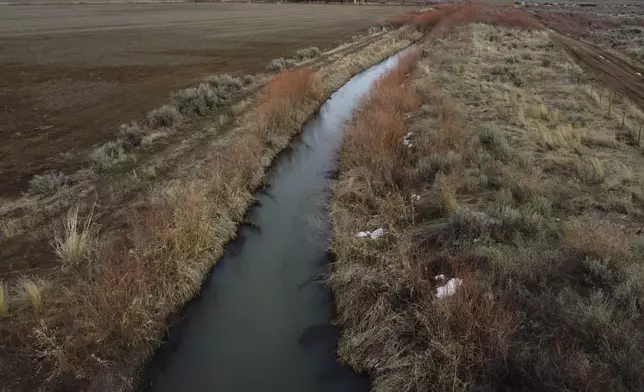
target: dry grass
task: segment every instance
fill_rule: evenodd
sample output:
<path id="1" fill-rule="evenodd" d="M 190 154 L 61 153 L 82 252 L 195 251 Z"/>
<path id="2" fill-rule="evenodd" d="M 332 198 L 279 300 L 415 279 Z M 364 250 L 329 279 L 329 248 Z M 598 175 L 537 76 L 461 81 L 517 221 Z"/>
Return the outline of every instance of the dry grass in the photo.
<path id="1" fill-rule="evenodd" d="M 291 59 L 277 58 L 279 59 L 274 59 L 265 67 L 268 72 L 276 73 L 281 71 L 285 69 L 290 69 L 295 68 L 296 64 L 295 60 Z"/>
<path id="2" fill-rule="evenodd" d="M 604 222 L 588 217 L 576 217 L 563 223 L 563 232 L 565 241 L 570 248 L 584 252 L 586 256 L 599 259 L 619 260 L 628 257 L 629 249 L 630 245 L 628 239 L 623 234 L 618 226 L 610 222 Z"/>
<path id="3" fill-rule="evenodd" d="M 53 242 L 54 252 L 64 267 L 70 267 L 77 266 L 81 263 L 90 260 L 92 254 L 96 249 L 97 243 L 97 232 L 93 222 L 92 211 L 84 220 L 79 214 L 79 207 L 77 206 L 68 211 L 63 223 L 63 230 L 55 232 Z"/>
<path id="4" fill-rule="evenodd" d="M 312 100 L 320 100 L 323 93 L 322 86 L 318 80 L 315 72 L 299 69 L 297 70 L 289 70 L 281 72 L 278 76 L 267 84 L 258 98 L 258 113 L 259 117 L 255 120 L 259 123 L 260 133 L 263 137 L 268 138 L 272 133 L 292 126 L 293 121 L 299 121 L 295 117 L 292 109 L 294 105 Z"/>
<path id="5" fill-rule="evenodd" d="M 453 178 L 440 177 L 436 182 L 437 197 L 423 192 L 415 210 L 404 201 L 428 178 L 436 176 L 409 165 L 423 154 L 444 149 L 464 151 L 464 136 L 459 112 L 454 103 L 432 85 L 412 89 L 407 71 L 418 58 L 413 55 L 395 70 L 378 82 L 350 123 L 340 158 L 341 175 L 334 187 L 332 210 L 334 233 L 332 248 L 338 257 L 331 279 L 332 286 L 336 292 L 340 321 L 347 330 L 339 348 L 340 357 L 356 368 L 369 371 L 374 377 L 374 390 L 409 391 L 431 387 L 440 391 L 455 388 L 460 389 L 475 380 L 455 380 L 455 371 L 487 372 L 487 365 L 505 359 L 516 323 L 504 308 L 492 298 L 487 298 L 485 287 L 477 287 L 464 264 L 446 262 L 441 270 L 428 266 L 429 260 L 416 260 L 416 243 L 405 241 L 403 236 L 422 213 L 427 203 L 438 202 L 437 215 L 448 216 L 458 211 Z M 434 106 L 437 123 L 443 126 L 429 141 L 422 140 L 425 135 L 410 135 L 416 148 L 407 148 L 401 143 L 409 128 L 406 114 L 416 108 L 421 97 Z M 424 277 L 450 273 L 464 280 L 465 288 L 450 298 L 436 303 L 433 284 L 424 281 Z M 377 222 L 388 223 L 391 236 L 379 245 L 364 245 L 354 236 L 361 228 L 375 226 Z M 405 352 L 434 341 L 426 352 L 416 352 L 413 358 L 395 353 Z"/>
<path id="6" fill-rule="evenodd" d="M 343 157 L 344 163 L 348 167 L 361 166 L 371 171 L 387 177 L 386 181 L 395 181 L 395 169 L 400 163 L 400 158 L 407 147 L 402 144 L 407 130 L 405 126 L 405 115 L 416 108 L 418 99 L 412 90 L 408 89 L 408 81 L 405 75 L 411 64 L 418 60 L 419 51 L 414 51 L 401 60 L 401 64 L 374 85 L 369 100 L 362 104 L 369 110 L 364 110 L 365 116 L 356 114 L 350 127 L 350 135 L 345 142 L 348 148 L 356 151 L 355 155 Z M 381 131 L 373 132 L 374 128 Z"/>
<path id="7" fill-rule="evenodd" d="M 394 31 L 381 38 L 354 55 L 350 56 L 344 56 L 337 60 L 333 68 L 326 71 L 323 70 L 321 76 L 328 84 L 328 88 L 325 94 L 331 94 L 333 86 L 339 86 L 353 75 L 368 67 L 373 64 L 374 59 L 384 60 L 392 54 L 398 52 L 424 36 L 413 29 L 403 28 L 397 31 Z"/>
<path id="8" fill-rule="evenodd" d="M 67 178 L 63 173 L 55 171 L 51 171 L 46 173 L 35 175 L 29 182 L 29 189 L 31 193 L 43 195 L 52 195 L 58 192 L 61 188 L 65 186 Z"/>
<path id="9" fill-rule="evenodd" d="M 320 56 L 321 52 L 319 48 L 315 47 L 308 47 L 310 48 L 305 48 L 298 50 L 295 54 L 295 58 L 299 61 L 303 61 L 315 58 L 319 56 Z"/>
<path id="10" fill-rule="evenodd" d="M 62 281 L 39 293 L 41 300 L 36 312 L 26 311 L 25 307 L 10 312 L 0 325 L 0 338 L 13 344 L 3 346 L 0 358 L 0 378 L 10 380 L 13 389 L 32 389 L 63 390 L 71 388 L 78 390 L 132 390 L 139 380 L 143 364 L 159 344 L 159 339 L 165 330 L 168 316 L 196 294 L 209 269 L 220 257 L 226 244 L 233 236 L 253 198 L 252 192 L 262 183 L 266 170 L 275 156 L 286 147 L 326 97 L 362 68 L 380 61 L 411 42 L 387 35 L 315 73 L 305 70 L 285 71 L 268 83 L 245 112 L 235 119 L 235 127 L 208 145 L 209 156 L 190 172 L 180 172 L 173 180 L 161 184 L 125 212 L 129 220 L 115 232 L 106 233 L 99 239 L 101 252 L 91 252 L 94 230 L 90 219 L 82 219 L 80 210 L 72 209 L 55 238 L 54 244 L 61 258 L 76 266 L 62 271 Z M 209 78 L 209 88 L 222 88 L 226 83 Z M 34 377 L 22 377 L 26 369 L 36 369 Z"/>
<path id="11" fill-rule="evenodd" d="M 23 299 L 29 303 L 32 307 L 35 312 L 39 312 L 40 311 L 44 301 L 44 293 L 48 285 L 45 281 L 36 279 L 24 278 L 19 281 L 19 285 Z"/>
<path id="12" fill-rule="evenodd" d="M 111 168 L 116 165 L 125 161 L 128 159 L 128 155 L 123 145 L 122 141 L 119 138 L 118 140 L 107 142 L 95 149 L 90 155 L 91 162 L 99 169 L 106 170 Z"/>
<path id="13" fill-rule="evenodd" d="M 0 281 L 0 316 L 6 315 L 9 311 L 9 297 L 8 293 L 7 288 L 4 282 Z"/>
<path id="14" fill-rule="evenodd" d="M 159 108 L 152 110 L 148 115 L 148 122 L 151 128 L 154 129 L 165 127 L 172 127 L 180 123 L 183 119 L 181 113 L 174 107 L 170 105 L 164 105 Z"/>
<path id="15" fill-rule="evenodd" d="M 136 122 L 132 122 L 128 124 L 122 124 L 119 128 L 119 138 L 124 146 L 127 148 L 133 148 L 137 147 L 141 145 L 144 134 L 144 129 L 139 126 Z"/>
<path id="16" fill-rule="evenodd" d="M 3 236 L 0 238 L 6 239 L 11 238 L 19 234 L 23 230 L 18 219 L 10 219 L 0 219 L 0 234 Z"/>
<path id="17" fill-rule="evenodd" d="M 644 340 L 639 302 L 644 299 L 644 269 L 639 261 L 644 254 L 641 235 L 644 177 L 634 169 L 643 162 L 639 150 L 614 136 L 620 127 L 596 102 L 585 87 L 577 85 L 564 75 L 570 60 L 555 49 L 546 33 L 533 29 L 509 29 L 477 24 L 451 29 L 441 40 L 426 42 L 419 68 L 400 86 L 414 85 L 406 96 L 387 91 L 387 106 L 375 105 L 381 93 L 375 90 L 347 127 L 346 142 L 341 151 L 339 177 L 334 186 L 332 202 L 333 239 L 331 247 L 337 258 L 330 280 L 337 301 L 338 321 L 345 329 L 338 349 L 341 359 L 372 378 L 374 391 L 480 391 L 517 390 L 569 391 L 639 390 L 643 382 Z M 434 278 L 441 274 L 464 281 L 452 297 L 436 299 L 437 287 L 445 283 Z M 388 225 L 389 235 L 376 242 L 355 237 L 358 231 Z M 406 97 L 413 95 L 420 99 L 420 110 L 398 117 L 390 115 L 391 108 L 406 107 Z M 521 83 L 491 71 L 497 68 L 520 77 Z M 414 148 L 405 148 L 397 137 L 408 134 Z M 513 13 L 496 19 L 510 26 L 528 24 L 507 21 Z M 378 135 L 362 135 L 366 127 L 379 130 Z M 549 59 L 548 72 L 543 72 L 542 58 Z M 459 13 L 455 11 L 436 25 Z"/>

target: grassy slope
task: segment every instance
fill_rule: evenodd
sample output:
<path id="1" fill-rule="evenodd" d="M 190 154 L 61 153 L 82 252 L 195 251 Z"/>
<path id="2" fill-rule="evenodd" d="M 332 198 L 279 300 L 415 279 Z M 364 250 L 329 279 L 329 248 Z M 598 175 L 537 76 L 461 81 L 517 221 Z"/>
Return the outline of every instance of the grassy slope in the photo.
<path id="1" fill-rule="evenodd" d="M 133 387 L 143 363 L 159 343 L 167 317 L 198 292 L 202 281 L 212 265 L 218 260 L 226 243 L 233 237 L 246 209 L 253 200 L 252 191 L 262 183 L 266 168 L 279 151 L 287 147 L 291 139 L 331 92 L 339 87 L 354 74 L 409 45 L 410 41 L 394 32 L 385 35 L 368 46 L 314 72 L 306 70 L 287 71 L 266 85 L 249 110 L 236 119 L 236 127 L 211 144 L 211 156 L 191 171 L 159 187 L 133 208 L 123 230 L 100 240 L 106 244 L 99 253 L 92 253 L 89 261 L 64 271 L 64 276 L 52 284 L 35 282 L 31 290 L 17 286 L 1 290 L 0 336 L 1 340 L 0 377 L 5 385 L 21 389 L 40 387 L 47 390 L 127 390 Z M 93 227 L 72 213 L 68 219 L 81 221 L 65 238 L 79 238 Z"/>
<path id="2" fill-rule="evenodd" d="M 600 105 L 596 87 L 571 83 L 567 75 L 570 60 L 555 48 L 546 33 L 502 29 L 483 25 L 470 25 L 424 47 L 425 57 L 412 75 L 416 96 L 390 94 L 389 109 L 377 109 L 367 100 L 350 125 L 340 159 L 341 166 L 332 201 L 334 236 L 332 247 L 338 258 L 331 279 L 338 308 L 338 320 L 345 328 L 338 353 L 345 362 L 374 376 L 374 391 L 463 390 L 524 390 L 575 391 L 638 390 L 644 381 L 644 342 L 641 308 L 644 297 L 644 245 L 640 227 L 644 220 L 644 176 L 638 169 L 644 161 L 638 148 L 631 146 L 632 135 L 621 127 L 621 106 L 616 99 L 609 117 L 605 94 Z M 454 296 L 439 300 L 435 297 L 439 274 L 463 279 L 463 284 Z M 356 238 L 358 232 L 388 225 L 390 234 L 377 240 Z M 364 137 L 375 120 L 380 134 L 389 134 L 391 138 Z M 628 107 L 628 118 L 634 122 L 641 121 L 641 112 Z M 411 131 L 412 149 L 402 146 L 402 136 Z M 420 110 L 410 112 L 409 100 L 419 99 Z M 364 151 L 378 151 L 384 159 L 374 160 Z M 373 91 L 376 102 L 383 93 Z"/>

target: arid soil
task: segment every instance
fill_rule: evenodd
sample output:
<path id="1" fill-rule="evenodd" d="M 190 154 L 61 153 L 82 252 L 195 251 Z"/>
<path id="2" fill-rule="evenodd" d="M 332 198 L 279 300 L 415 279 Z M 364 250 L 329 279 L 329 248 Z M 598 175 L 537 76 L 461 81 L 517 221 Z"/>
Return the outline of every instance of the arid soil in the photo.
<path id="1" fill-rule="evenodd" d="M 114 4 L 26 5 L 0 6 L 0 139 L 0 197 L 16 196 L 25 190 L 28 180 L 34 175 L 50 169 L 72 172 L 84 164 L 91 146 L 114 138 L 119 124 L 139 118 L 148 111 L 166 102 L 169 92 L 192 84 L 207 75 L 224 72 L 239 74 L 260 72 L 271 59 L 290 54 L 299 48 L 313 46 L 327 48 L 369 26 L 381 17 L 401 12 L 407 8 L 384 6 L 366 6 L 267 4 L 220 4 L 157 3 L 153 4 Z"/>

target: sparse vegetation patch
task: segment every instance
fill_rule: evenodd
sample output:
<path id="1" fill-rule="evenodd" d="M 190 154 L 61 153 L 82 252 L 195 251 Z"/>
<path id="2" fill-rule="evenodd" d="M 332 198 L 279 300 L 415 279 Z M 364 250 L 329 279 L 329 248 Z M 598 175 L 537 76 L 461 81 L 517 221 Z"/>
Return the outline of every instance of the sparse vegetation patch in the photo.
<path id="1" fill-rule="evenodd" d="M 64 173 L 56 171 L 50 171 L 45 173 L 34 176 L 29 182 L 30 186 L 30 190 L 32 193 L 44 195 L 51 195 L 57 192 L 66 185 L 67 181 L 67 177 Z"/>
<path id="2" fill-rule="evenodd" d="M 67 267 L 76 266 L 82 262 L 87 262 L 92 258 L 92 253 L 96 250 L 97 232 L 92 219 L 92 214 L 83 219 L 79 214 L 79 207 L 70 209 L 63 223 L 63 228 L 56 232 L 54 236 L 53 243 L 54 250 L 60 262 Z"/>
<path id="3" fill-rule="evenodd" d="M 124 144 L 119 138 L 118 140 L 108 142 L 95 149 L 90 155 L 90 160 L 100 169 L 108 169 L 117 164 L 123 162 L 128 159 Z"/>
<path id="4" fill-rule="evenodd" d="M 269 72 L 275 73 L 285 69 L 291 69 L 295 67 L 296 65 L 295 61 L 291 59 L 277 58 L 279 59 L 274 59 L 267 65 L 266 70 Z"/>
<path id="5" fill-rule="evenodd" d="M 311 47 L 307 48 L 301 49 L 295 53 L 295 57 L 298 61 L 302 61 L 311 59 L 315 58 L 319 56 L 321 52 L 319 48 L 315 47 Z"/>
<path id="6" fill-rule="evenodd" d="M 169 105 L 165 105 L 153 110 L 148 114 L 148 121 L 151 128 L 155 129 L 163 127 L 172 127 L 180 123 L 183 118 L 181 114 L 174 106 Z"/>

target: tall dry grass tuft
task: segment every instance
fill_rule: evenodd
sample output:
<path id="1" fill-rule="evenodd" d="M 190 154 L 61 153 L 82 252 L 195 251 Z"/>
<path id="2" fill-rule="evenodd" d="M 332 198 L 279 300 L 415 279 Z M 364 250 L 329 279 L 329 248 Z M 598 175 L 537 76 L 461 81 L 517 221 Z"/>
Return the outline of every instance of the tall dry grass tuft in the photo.
<path id="1" fill-rule="evenodd" d="M 0 238 L 8 239 L 13 237 L 19 234 L 22 230 L 20 223 L 17 219 L 0 219 Z"/>
<path id="2" fill-rule="evenodd" d="M 6 315 L 9 311 L 9 300 L 8 291 L 6 286 L 4 282 L 0 280 L 0 316 L 2 315 Z"/>
<path id="3" fill-rule="evenodd" d="M 42 280 L 36 280 L 28 278 L 22 278 L 19 283 L 24 299 L 28 301 L 32 306 L 35 311 L 40 311 L 42 305 L 44 300 L 43 296 L 45 291 L 47 287 L 47 283 Z"/>
<path id="4" fill-rule="evenodd" d="M 95 250 L 97 238 L 97 233 L 96 228 L 93 222 L 93 210 L 84 220 L 79 213 L 79 205 L 70 209 L 64 220 L 62 231 L 56 231 L 54 235 L 53 242 L 54 252 L 65 267 L 76 266 L 82 262 L 89 260 L 92 253 Z"/>

